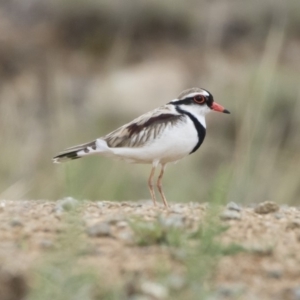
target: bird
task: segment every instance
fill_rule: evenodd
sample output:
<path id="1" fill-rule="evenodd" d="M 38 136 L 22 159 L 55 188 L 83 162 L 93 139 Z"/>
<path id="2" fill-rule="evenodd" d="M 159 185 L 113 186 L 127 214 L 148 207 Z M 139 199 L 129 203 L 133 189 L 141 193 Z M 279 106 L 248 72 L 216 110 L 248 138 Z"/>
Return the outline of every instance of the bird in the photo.
<path id="1" fill-rule="evenodd" d="M 163 105 L 138 117 L 132 121 L 105 135 L 93 141 L 68 148 L 61 152 L 53 158 L 53 163 L 59 163 L 84 157 L 97 154 L 126 161 L 130 163 L 135 163 L 148 164 L 152 165 L 151 171 L 148 180 L 148 185 L 154 206 L 158 205 L 157 204 L 153 181 L 156 168 L 161 167 L 159 175 L 157 179 L 156 185 L 165 207 L 168 208 L 168 203 L 162 188 L 162 179 L 164 174 L 165 168 L 168 163 L 175 162 L 195 152 L 202 144 L 206 135 L 206 127 L 205 116 L 212 111 L 220 112 L 229 114 L 230 112 L 222 106 L 214 101 L 212 94 L 208 91 L 202 88 L 195 87 L 182 91 L 178 97 Z"/>

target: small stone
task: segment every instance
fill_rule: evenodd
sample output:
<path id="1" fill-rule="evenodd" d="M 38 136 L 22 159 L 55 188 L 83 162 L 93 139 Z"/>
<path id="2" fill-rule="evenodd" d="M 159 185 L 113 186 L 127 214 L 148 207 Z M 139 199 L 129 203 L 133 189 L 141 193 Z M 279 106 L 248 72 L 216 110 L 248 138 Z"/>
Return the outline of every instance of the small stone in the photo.
<path id="1" fill-rule="evenodd" d="M 274 217 L 279 220 L 280 219 L 281 219 L 285 216 L 281 213 L 278 213 L 274 214 Z"/>
<path id="2" fill-rule="evenodd" d="M 112 225 L 115 225 L 122 221 L 123 221 L 126 219 L 122 216 L 118 215 L 114 215 L 110 216 L 110 217 L 106 219 L 106 222 Z"/>
<path id="3" fill-rule="evenodd" d="M 227 209 L 230 210 L 236 211 L 240 212 L 241 211 L 241 207 L 237 204 L 234 202 L 229 202 L 226 206 Z"/>
<path id="4" fill-rule="evenodd" d="M 109 224 L 105 222 L 101 222 L 87 228 L 86 231 L 87 234 L 92 237 L 97 237 L 110 236 L 111 234 L 111 230 Z"/>
<path id="5" fill-rule="evenodd" d="M 133 236 L 132 232 L 128 231 L 123 231 L 119 233 L 118 233 L 117 237 L 121 240 L 129 244 L 132 244 L 134 241 L 134 234 Z"/>
<path id="6" fill-rule="evenodd" d="M 107 203 L 100 201 L 97 202 L 97 207 L 101 209 L 105 208 L 106 206 L 107 208 Z"/>
<path id="7" fill-rule="evenodd" d="M 227 299 L 235 298 L 243 294 L 245 287 L 243 284 L 234 284 L 232 285 L 225 285 L 219 286 L 217 290 L 217 294 L 218 294 L 222 297 L 229 298 Z"/>
<path id="8" fill-rule="evenodd" d="M 258 255 L 265 256 L 269 256 L 273 254 L 273 248 L 269 246 L 255 245 L 254 245 L 248 250 L 251 250 L 249 251 Z"/>
<path id="9" fill-rule="evenodd" d="M 60 200 L 56 206 L 55 210 L 56 212 L 65 211 L 69 211 L 74 209 L 79 205 L 79 201 L 71 197 L 67 197 L 61 200 Z"/>
<path id="10" fill-rule="evenodd" d="M 184 205 L 180 203 L 175 203 L 177 204 L 173 204 L 170 208 L 170 212 L 172 213 L 181 214 L 185 211 L 185 207 Z"/>
<path id="11" fill-rule="evenodd" d="M 168 297 L 169 293 L 167 288 L 160 284 L 155 282 L 147 281 L 143 281 L 145 282 L 142 282 L 140 287 L 141 291 L 142 292 L 147 295 L 151 296 L 156 299 L 164 299 Z"/>
<path id="12" fill-rule="evenodd" d="M 184 225 L 184 217 L 180 215 L 172 215 L 166 218 L 162 217 L 161 216 L 160 220 L 159 220 L 162 226 L 168 228 L 182 228 Z"/>
<path id="13" fill-rule="evenodd" d="M 287 230 L 291 230 L 295 229 L 300 228 L 300 221 L 296 220 L 293 220 L 289 222 L 286 227 Z"/>
<path id="14" fill-rule="evenodd" d="M 276 212 L 279 210 L 279 206 L 275 203 L 270 201 L 266 201 L 266 202 L 261 203 L 257 205 L 254 209 L 255 212 L 259 214 L 266 214 Z"/>
<path id="15" fill-rule="evenodd" d="M 43 240 L 39 242 L 39 246 L 44 249 L 48 249 L 53 248 L 53 242 L 49 240 L 45 240 L 47 239 Z"/>
<path id="16" fill-rule="evenodd" d="M 226 210 L 222 212 L 220 216 L 221 220 L 240 220 L 241 218 L 241 216 L 239 212 L 238 211 L 230 210 L 226 209 Z"/>
<path id="17" fill-rule="evenodd" d="M 128 227 L 128 223 L 125 221 L 120 221 L 116 223 L 116 226 L 120 228 L 123 228 Z"/>
<path id="18" fill-rule="evenodd" d="M 270 270 L 267 272 L 267 276 L 271 278 L 278 279 L 280 279 L 281 278 L 283 273 L 282 270 L 276 269 L 272 270 Z"/>
<path id="19" fill-rule="evenodd" d="M 10 221 L 10 225 L 13 227 L 22 227 L 23 225 L 23 223 L 18 219 L 14 219 Z"/>

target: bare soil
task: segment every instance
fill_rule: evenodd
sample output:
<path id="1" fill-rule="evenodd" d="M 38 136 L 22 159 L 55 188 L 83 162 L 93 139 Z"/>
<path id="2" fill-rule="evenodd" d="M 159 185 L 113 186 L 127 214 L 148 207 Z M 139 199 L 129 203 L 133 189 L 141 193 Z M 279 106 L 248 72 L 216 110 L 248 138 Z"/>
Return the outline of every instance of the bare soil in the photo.
<path id="1" fill-rule="evenodd" d="M 167 212 L 163 207 L 154 208 L 149 201 L 119 203 L 104 201 L 94 202 L 86 201 L 78 203 L 74 200 L 69 199 L 59 202 L 26 200 L 16 201 L 0 200 L 0 300 L 21 299 L 28 293 L 33 270 L 45 255 L 57 250 L 59 238 L 66 230 L 66 217 L 73 207 L 79 212 L 77 217 L 78 223 L 83 230 L 75 243 L 81 251 L 82 263 L 96 268 L 109 284 L 113 284 L 133 274 L 137 274 L 150 279 L 157 271 L 158 266 L 162 264 L 164 268 L 175 274 L 184 274 L 185 267 L 169 248 L 158 243 L 154 243 L 144 246 L 139 246 L 127 218 L 132 217 L 154 222 L 158 218 L 176 226 L 192 231 L 204 220 L 208 205 L 195 203 L 173 204 Z M 218 238 L 223 245 L 238 244 L 249 250 L 222 256 L 220 258 L 213 276 L 213 285 L 218 293 L 216 299 L 300 299 L 300 209 L 293 207 L 278 207 L 274 204 L 273 209 L 260 211 L 250 207 L 223 208 L 224 212 L 219 221 L 228 227 Z M 153 295 L 148 299 L 164 299 L 169 297 L 163 294 Z M 74 248 L 74 240 L 69 243 Z"/>

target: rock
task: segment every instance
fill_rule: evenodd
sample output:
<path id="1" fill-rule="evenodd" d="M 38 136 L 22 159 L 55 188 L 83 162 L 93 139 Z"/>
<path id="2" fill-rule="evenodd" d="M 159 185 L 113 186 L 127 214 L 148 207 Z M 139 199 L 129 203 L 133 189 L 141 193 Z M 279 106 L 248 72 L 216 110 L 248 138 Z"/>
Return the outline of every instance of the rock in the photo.
<path id="1" fill-rule="evenodd" d="M 69 211 L 74 209 L 79 205 L 79 201 L 71 197 L 67 197 L 59 201 L 55 208 L 56 213 L 57 212 L 64 211 Z"/>
<path id="2" fill-rule="evenodd" d="M 155 282 L 147 281 L 145 281 L 141 283 L 140 288 L 141 292 L 147 295 L 151 296 L 155 299 L 164 299 L 168 297 L 169 293 L 167 288 L 160 284 Z"/>
<path id="3" fill-rule="evenodd" d="M 109 224 L 106 222 L 99 222 L 101 223 L 96 223 L 96 224 L 92 226 L 87 228 L 86 231 L 87 234 L 92 237 L 97 237 L 110 236 L 111 234 L 111 230 Z"/>
<path id="4" fill-rule="evenodd" d="M 254 209 L 255 212 L 259 214 L 266 214 L 276 212 L 279 210 L 279 206 L 275 203 L 270 201 L 266 201 L 266 202 L 261 203 L 257 205 Z"/>
<path id="5" fill-rule="evenodd" d="M 270 270 L 267 272 L 267 276 L 271 278 L 278 279 L 280 279 L 281 278 L 283 274 L 282 270 L 276 269 L 272 270 Z"/>
<path id="6" fill-rule="evenodd" d="M 53 248 L 53 242 L 49 240 L 43 239 L 45 240 L 41 240 L 39 243 L 39 246 L 43 249 L 48 249 Z"/>
<path id="7" fill-rule="evenodd" d="M 220 218 L 222 220 L 240 220 L 241 218 L 241 216 L 239 212 L 234 210 L 229 210 L 227 209 L 221 213 Z"/>
<path id="8" fill-rule="evenodd" d="M 284 215 L 283 214 L 278 212 L 279 213 L 274 214 L 274 217 L 278 220 L 284 218 Z"/>
<path id="9" fill-rule="evenodd" d="M 182 228 L 184 225 L 184 217 L 180 215 L 172 215 L 168 217 L 160 217 L 159 220 L 162 226 L 168 228 L 172 228 L 170 227 L 177 228 Z"/>
<path id="10" fill-rule="evenodd" d="M 171 208 L 171 211 L 169 212 L 173 213 L 180 214 L 184 213 L 184 209 L 179 207 L 175 207 Z"/>
<path id="11" fill-rule="evenodd" d="M 298 228 L 300 228 L 300 220 L 293 220 L 289 222 L 286 227 L 287 230 L 292 230 Z"/>
<path id="12" fill-rule="evenodd" d="M 268 256 L 272 255 L 274 251 L 273 252 L 273 248 L 269 246 L 259 245 L 253 245 L 250 249 L 249 247 L 249 251 L 255 254 L 263 256 Z"/>
<path id="13" fill-rule="evenodd" d="M 123 228 L 128 227 L 128 222 L 124 221 L 120 221 L 116 223 L 116 226 L 119 228 Z"/>
<path id="14" fill-rule="evenodd" d="M 10 221 L 10 225 L 13 227 L 23 227 L 23 223 L 18 219 L 14 219 Z"/>
<path id="15" fill-rule="evenodd" d="M 227 209 L 230 210 L 236 211 L 240 212 L 241 211 L 241 207 L 237 204 L 234 202 L 229 202 L 226 206 Z"/>
<path id="16" fill-rule="evenodd" d="M 119 233 L 118 232 L 117 238 L 129 244 L 133 244 L 134 242 L 134 234 L 133 236 L 132 232 L 128 231 L 123 231 Z"/>
<path id="17" fill-rule="evenodd" d="M 107 217 L 105 221 L 109 224 L 111 225 L 115 225 L 119 223 L 120 222 L 125 221 L 125 220 L 124 216 L 116 215 L 111 215 L 108 219 Z"/>
<path id="18" fill-rule="evenodd" d="M 220 299 L 226 298 L 227 299 L 234 299 L 243 294 L 245 287 L 243 284 L 233 284 L 231 285 L 225 285 L 219 286 L 216 292 L 219 295 L 223 298 Z"/>
<path id="19" fill-rule="evenodd" d="M 102 201 L 98 201 L 97 203 L 97 207 L 101 209 L 102 209 L 107 207 L 107 203 L 106 203 Z"/>

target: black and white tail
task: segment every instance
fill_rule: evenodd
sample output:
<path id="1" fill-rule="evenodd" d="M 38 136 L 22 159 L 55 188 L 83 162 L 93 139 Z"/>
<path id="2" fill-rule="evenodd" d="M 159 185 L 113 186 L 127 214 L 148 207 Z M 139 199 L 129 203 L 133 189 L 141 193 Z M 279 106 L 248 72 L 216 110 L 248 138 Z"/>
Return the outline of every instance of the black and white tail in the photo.
<path id="1" fill-rule="evenodd" d="M 67 161 L 76 159 L 89 155 L 109 151 L 109 147 L 107 145 L 106 141 L 99 139 L 95 140 L 95 141 L 75 146 L 66 149 L 53 158 L 53 162 L 56 163 L 66 162 Z"/>

